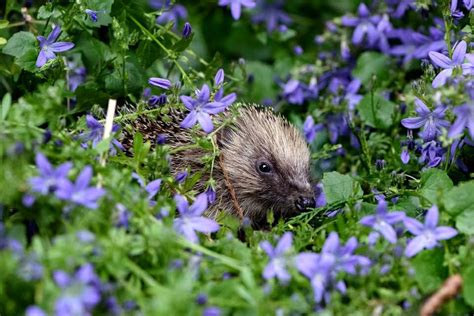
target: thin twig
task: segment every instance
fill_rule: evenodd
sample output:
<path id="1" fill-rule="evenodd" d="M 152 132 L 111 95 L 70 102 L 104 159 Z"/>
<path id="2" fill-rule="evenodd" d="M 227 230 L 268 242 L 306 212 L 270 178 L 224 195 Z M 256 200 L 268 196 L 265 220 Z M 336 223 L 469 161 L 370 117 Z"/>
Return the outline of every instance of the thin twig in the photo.
<path id="1" fill-rule="evenodd" d="M 420 311 L 420 316 L 430 316 L 434 314 L 438 310 L 448 301 L 457 295 L 461 291 L 463 282 L 462 278 L 459 274 L 455 274 L 448 278 L 443 284 L 423 305 Z"/>

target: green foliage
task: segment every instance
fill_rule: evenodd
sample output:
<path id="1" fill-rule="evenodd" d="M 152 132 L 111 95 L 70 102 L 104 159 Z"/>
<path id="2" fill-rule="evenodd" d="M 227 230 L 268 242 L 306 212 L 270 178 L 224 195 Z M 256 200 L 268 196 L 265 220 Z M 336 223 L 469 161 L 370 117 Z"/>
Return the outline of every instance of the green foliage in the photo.
<path id="1" fill-rule="evenodd" d="M 417 283 L 420 289 L 425 293 L 429 293 L 436 290 L 442 284 L 445 279 L 447 275 L 447 268 L 443 265 L 444 259 L 444 255 L 443 251 L 439 249 L 434 250 L 426 251 L 422 253 L 415 258 L 412 263 L 415 271 L 413 276 Z"/>
<path id="2" fill-rule="evenodd" d="M 359 183 L 358 183 L 352 178 L 348 175 L 343 175 L 337 172 L 331 172 L 329 173 L 325 173 L 322 180 L 322 183 L 325 189 L 326 198 L 328 203 L 333 203 L 347 200 L 350 198 L 356 198 L 362 196 L 362 191 Z"/>
<path id="3" fill-rule="evenodd" d="M 367 125 L 371 127 L 382 129 L 386 129 L 392 126 L 393 122 L 393 117 L 396 105 L 379 94 L 373 93 L 375 94 L 368 94 L 363 98 L 358 106 L 358 108 L 362 121 Z"/>

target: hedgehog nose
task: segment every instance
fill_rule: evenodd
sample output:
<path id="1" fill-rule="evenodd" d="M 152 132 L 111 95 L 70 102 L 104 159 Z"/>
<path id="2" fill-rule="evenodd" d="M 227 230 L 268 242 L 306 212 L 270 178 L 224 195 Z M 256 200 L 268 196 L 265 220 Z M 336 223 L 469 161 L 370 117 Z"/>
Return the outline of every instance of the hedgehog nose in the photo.
<path id="1" fill-rule="evenodd" d="M 309 208 L 314 208 L 315 206 L 315 199 L 312 197 L 306 197 L 300 196 L 295 203 L 298 210 L 300 211 L 304 211 L 308 209 Z"/>

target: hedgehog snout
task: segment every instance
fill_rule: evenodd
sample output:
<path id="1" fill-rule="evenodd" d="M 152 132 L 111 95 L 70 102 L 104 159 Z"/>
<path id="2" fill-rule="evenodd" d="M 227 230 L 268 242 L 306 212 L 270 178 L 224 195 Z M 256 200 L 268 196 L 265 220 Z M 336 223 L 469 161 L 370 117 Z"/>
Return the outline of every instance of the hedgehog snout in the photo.
<path id="1" fill-rule="evenodd" d="M 295 202 L 296 208 L 300 211 L 305 211 L 309 209 L 310 208 L 314 208 L 316 203 L 314 197 L 306 196 L 299 196 L 297 200 Z"/>

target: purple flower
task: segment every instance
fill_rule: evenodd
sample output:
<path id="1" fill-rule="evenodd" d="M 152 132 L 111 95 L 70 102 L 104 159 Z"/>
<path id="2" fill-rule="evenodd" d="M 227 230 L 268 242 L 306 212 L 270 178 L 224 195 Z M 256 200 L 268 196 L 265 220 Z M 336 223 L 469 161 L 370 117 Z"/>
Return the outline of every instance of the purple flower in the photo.
<path id="1" fill-rule="evenodd" d="M 189 22 L 186 22 L 183 28 L 182 32 L 182 36 L 186 39 L 190 37 L 192 33 L 192 28 Z"/>
<path id="2" fill-rule="evenodd" d="M 474 0 L 461 0 L 463 1 L 456 0 L 451 0 L 451 3 L 450 8 L 451 14 L 454 18 L 459 19 L 463 17 L 464 15 L 462 11 L 461 12 L 463 6 L 464 7 L 469 11 L 471 10 L 474 4 Z"/>
<path id="3" fill-rule="evenodd" d="M 319 92 L 317 86 L 311 82 L 309 86 L 295 79 L 290 79 L 289 81 L 281 85 L 283 90 L 283 96 L 289 103 L 294 104 L 301 105 L 307 100 L 311 100 L 317 97 Z"/>
<path id="4" fill-rule="evenodd" d="M 329 302 L 329 295 L 327 292 L 329 286 L 332 278 L 331 274 L 334 264 L 334 257 L 321 255 L 313 253 L 300 253 L 295 259 L 295 263 L 298 270 L 301 273 L 309 279 L 313 290 L 315 303 L 321 303 L 323 299 Z"/>
<path id="5" fill-rule="evenodd" d="M 188 175 L 188 172 L 186 171 L 181 171 L 180 173 L 179 171 L 175 177 L 176 182 L 180 183 L 181 184 L 185 181 Z"/>
<path id="6" fill-rule="evenodd" d="M 405 213 L 400 211 L 396 212 L 388 213 L 387 203 L 384 199 L 380 199 L 377 206 L 375 215 L 370 215 L 363 217 L 360 221 L 361 224 L 365 226 L 372 227 L 373 230 L 382 234 L 387 241 L 391 243 L 395 243 L 397 239 L 396 233 L 394 229 L 391 225 L 401 221 L 405 218 Z"/>
<path id="7" fill-rule="evenodd" d="M 215 202 L 216 198 L 216 192 L 210 185 L 207 190 L 205 192 L 208 198 L 208 203 L 211 204 Z"/>
<path id="8" fill-rule="evenodd" d="M 407 164 L 409 162 L 410 158 L 410 154 L 408 150 L 406 149 L 405 149 L 401 152 L 400 156 L 401 160 L 404 163 L 402 164 Z"/>
<path id="9" fill-rule="evenodd" d="M 445 150 L 441 145 L 441 144 L 433 140 L 423 144 L 423 145 L 421 149 L 421 154 L 419 160 L 420 163 L 425 163 L 430 168 L 435 167 L 441 163 L 444 159 L 445 154 Z"/>
<path id="10" fill-rule="evenodd" d="M 29 180 L 29 184 L 31 185 L 32 191 L 44 195 L 55 191 L 69 181 L 67 178 L 68 173 L 72 167 L 72 162 L 67 162 L 62 164 L 55 169 L 50 163 L 46 157 L 41 153 L 37 153 L 35 159 L 36 165 L 40 173 L 39 177 L 34 177 Z"/>
<path id="11" fill-rule="evenodd" d="M 431 249 L 435 247 L 439 244 L 438 241 L 450 239 L 457 235 L 457 230 L 447 226 L 443 226 L 437 227 L 439 216 L 439 212 L 437 206 L 433 205 L 428 211 L 426 215 L 424 225 L 417 220 L 412 218 L 405 218 L 404 222 L 407 230 L 415 236 L 408 244 L 405 250 L 405 256 L 412 257 L 424 249 Z"/>
<path id="12" fill-rule="evenodd" d="M 211 233 L 219 230 L 219 225 L 214 220 L 201 216 L 207 208 L 207 195 L 204 193 L 197 196 L 193 204 L 190 206 L 184 197 L 178 194 L 174 197 L 180 216 L 174 220 L 174 224 L 173 226 L 176 231 L 190 241 L 194 243 L 198 242 L 198 236 L 196 235 L 196 231 L 204 233 Z"/>
<path id="13" fill-rule="evenodd" d="M 81 66 L 77 65 L 77 63 L 70 61 L 67 62 L 67 67 L 69 68 L 68 81 L 68 85 L 69 89 L 73 92 L 77 89 L 77 87 L 85 81 L 86 77 L 86 68 Z"/>
<path id="14" fill-rule="evenodd" d="M 88 15 L 92 22 L 97 22 L 98 20 L 98 16 L 97 16 L 99 12 L 98 11 L 94 11 L 89 9 L 87 9 L 86 8 L 85 13 Z"/>
<path id="15" fill-rule="evenodd" d="M 444 114 L 447 108 L 443 107 L 437 107 L 432 113 L 427 106 L 419 99 L 415 97 L 416 111 L 419 117 L 414 117 L 402 119 L 401 123 L 405 127 L 410 129 L 414 129 L 424 127 L 420 135 L 425 141 L 430 141 L 435 139 L 441 132 L 441 128 L 449 128 L 449 122 L 446 120 L 444 120 Z"/>
<path id="16" fill-rule="evenodd" d="M 81 133 L 79 136 L 84 142 L 82 145 L 83 147 L 87 148 L 87 142 L 92 140 L 92 146 L 95 148 L 99 142 L 103 140 L 104 126 L 97 120 L 91 115 L 86 115 L 86 126 L 88 127 L 89 131 Z M 123 152 L 124 148 L 120 142 L 116 139 L 112 139 L 110 147 L 110 154 L 115 156 L 117 149 L 122 150 Z M 117 132 L 121 126 L 114 124 L 112 128 L 113 133 Z"/>
<path id="17" fill-rule="evenodd" d="M 184 128 L 190 128 L 198 122 L 202 128 L 206 133 L 210 133 L 214 128 L 210 115 L 211 114 L 216 114 L 222 112 L 231 104 L 236 100 L 235 92 L 224 97 L 215 97 L 216 101 L 212 102 L 209 101 L 210 97 L 210 89 L 205 83 L 201 89 L 196 91 L 196 100 L 188 96 L 181 96 L 180 98 L 185 106 L 190 112 L 182 122 L 180 126 Z"/>
<path id="18" fill-rule="evenodd" d="M 312 143 L 315 138 L 318 131 L 322 130 L 323 126 L 320 124 L 315 124 L 312 116 L 308 115 L 305 121 L 303 126 L 303 130 L 306 140 L 308 143 Z"/>
<path id="19" fill-rule="evenodd" d="M 117 212 L 116 211 L 116 215 L 115 226 L 120 228 L 121 227 L 127 229 L 129 228 L 129 224 L 130 218 L 132 214 L 123 204 L 119 203 L 118 203 L 115 208 Z"/>
<path id="20" fill-rule="evenodd" d="M 100 285 L 100 281 L 95 272 L 93 267 L 90 263 L 86 263 L 78 269 L 76 273 L 72 276 L 63 271 L 59 270 L 53 272 L 53 278 L 55 282 L 62 290 L 61 295 L 57 300 L 55 304 L 55 315 L 88 315 L 96 305 L 100 302 L 101 294 L 99 289 Z"/>
<path id="21" fill-rule="evenodd" d="M 358 17 L 342 16 L 342 25 L 344 26 L 355 27 L 354 32 L 352 38 L 352 42 L 357 45 L 361 44 L 364 38 L 367 37 L 369 46 L 374 45 L 379 38 L 379 32 L 377 29 L 377 25 L 381 20 L 381 16 L 370 16 L 370 13 L 366 5 L 362 3 L 358 8 Z"/>
<path id="22" fill-rule="evenodd" d="M 220 316 L 222 314 L 220 308 L 213 306 L 209 307 L 208 307 L 203 310 L 202 316 Z"/>
<path id="23" fill-rule="evenodd" d="M 242 5 L 243 7 L 252 8 L 256 6 L 255 0 L 219 0 L 218 5 L 221 6 L 230 6 L 232 16 L 234 20 L 238 20 L 240 18 L 241 12 Z"/>
<path id="24" fill-rule="evenodd" d="M 474 139 L 474 102 L 470 102 L 463 105 L 454 108 L 453 111 L 456 116 L 456 120 L 451 127 L 448 133 L 449 137 L 453 138 L 459 135 L 463 132 L 465 127 L 467 128 L 472 139 Z"/>
<path id="25" fill-rule="evenodd" d="M 267 31 L 269 34 L 278 28 L 285 27 L 291 23 L 292 21 L 288 14 L 282 10 L 283 1 L 276 1 L 272 2 L 264 1 L 258 1 L 257 11 L 252 17 L 252 22 L 257 24 L 260 23 L 265 23 Z"/>
<path id="26" fill-rule="evenodd" d="M 155 77 L 153 77 L 149 79 L 148 83 L 151 85 L 167 90 L 171 88 L 171 82 L 167 79 Z"/>
<path id="27" fill-rule="evenodd" d="M 344 100 L 348 101 L 347 102 L 348 108 L 350 111 L 354 111 L 356 106 L 359 104 L 362 98 L 362 95 L 358 94 L 361 85 L 361 81 L 359 79 L 355 79 L 351 81 L 347 87 L 345 97 L 344 95 Z"/>
<path id="28" fill-rule="evenodd" d="M 217 72 L 214 78 L 214 84 L 215 86 L 219 86 L 223 83 L 225 74 L 224 75 L 224 71 L 221 67 Z"/>
<path id="29" fill-rule="evenodd" d="M 429 28 L 429 34 L 427 35 L 408 29 L 403 29 L 393 30 L 391 33 L 392 37 L 398 38 L 401 42 L 401 44 L 393 47 L 389 51 L 392 55 L 404 57 L 403 62 L 406 63 L 413 59 L 424 59 L 428 57 L 429 52 L 433 51 L 438 52 L 447 48 L 444 39 L 444 31 L 433 26 Z"/>
<path id="30" fill-rule="evenodd" d="M 260 247 L 266 252 L 270 260 L 263 272 L 263 277 L 267 280 L 275 277 L 279 279 L 280 283 L 284 284 L 288 283 L 291 277 L 286 268 L 287 263 L 286 260 L 285 255 L 292 246 L 292 232 L 287 232 L 280 238 L 275 248 L 267 241 L 260 242 Z"/>
<path id="31" fill-rule="evenodd" d="M 25 315 L 28 316 L 47 316 L 47 315 L 40 307 L 36 306 L 29 306 L 26 310 Z"/>
<path id="32" fill-rule="evenodd" d="M 165 93 L 162 94 L 158 96 L 157 95 L 153 95 L 147 100 L 148 105 L 153 106 L 161 106 L 167 103 L 167 97 Z"/>
<path id="33" fill-rule="evenodd" d="M 42 67 L 47 61 L 56 57 L 55 53 L 67 51 L 74 47 L 74 43 L 68 42 L 56 42 L 61 32 L 60 28 L 57 24 L 53 29 L 51 33 L 49 34 L 47 38 L 40 36 L 37 37 L 40 43 L 40 52 L 37 59 L 36 64 L 37 67 Z"/>
<path id="34" fill-rule="evenodd" d="M 92 166 L 86 166 L 81 172 L 78 176 L 75 183 L 68 181 L 63 184 L 56 192 L 56 196 L 61 199 L 64 200 L 93 209 L 95 209 L 98 207 L 97 203 L 98 199 L 106 193 L 104 189 L 92 187 L 88 187 L 92 178 Z"/>
<path id="35" fill-rule="evenodd" d="M 170 22 L 173 22 L 173 29 L 175 29 L 175 31 L 180 20 L 184 20 L 188 17 L 188 13 L 186 9 L 183 5 L 176 4 L 170 7 L 169 6 L 169 2 L 162 7 L 165 11 L 161 13 L 161 15 L 157 17 L 156 22 L 156 23 L 161 24 L 166 24 Z"/>
<path id="36" fill-rule="evenodd" d="M 339 237 L 336 232 L 331 232 L 325 242 L 322 249 L 321 254 L 325 256 L 333 257 L 334 261 L 333 262 L 335 272 L 344 271 L 350 274 L 356 274 L 356 267 L 365 267 L 370 265 L 370 260 L 363 256 L 353 254 L 358 245 L 357 241 L 355 237 L 350 238 L 344 246 L 340 244 Z"/>
<path id="37" fill-rule="evenodd" d="M 439 67 L 443 69 L 434 79 L 432 83 L 433 88 L 439 87 L 445 84 L 448 78 L 452 76 L 453 71 L 456 67 L 460 68 L 465 58 L 466 54 L 467 45 L 465 41 L 462 41 L 457 43 L 454 47 L 452 58 L 450 58 L 440 53 L 433 51 L 429 52 L 429 56 L 433 63 Z"/>

